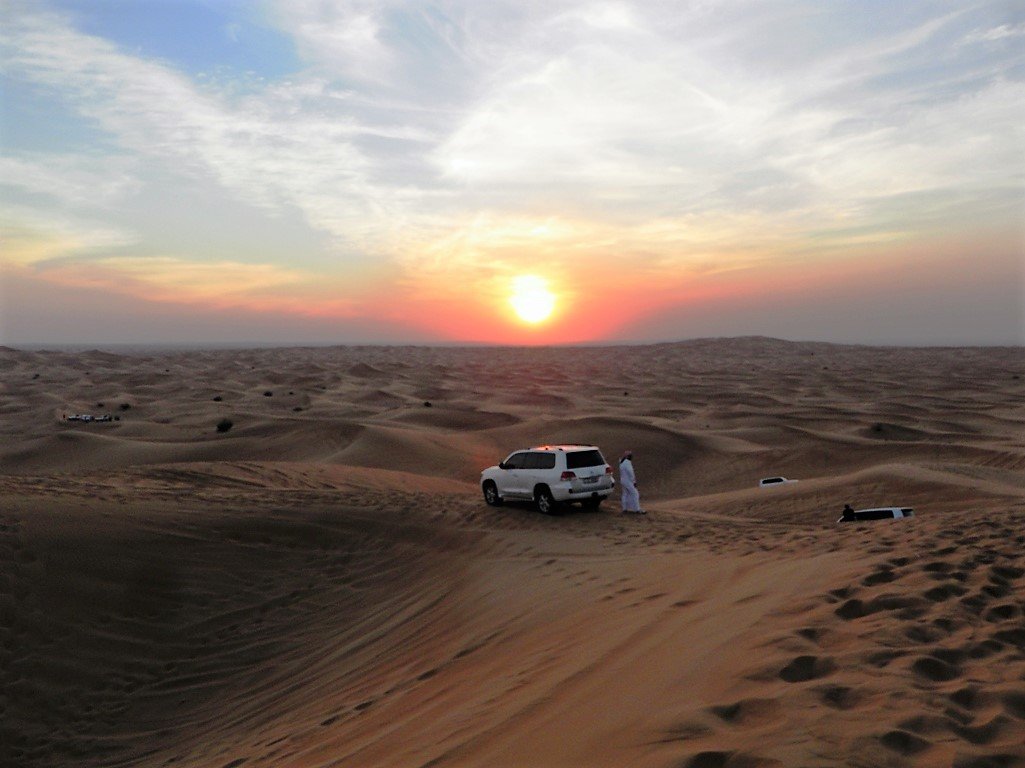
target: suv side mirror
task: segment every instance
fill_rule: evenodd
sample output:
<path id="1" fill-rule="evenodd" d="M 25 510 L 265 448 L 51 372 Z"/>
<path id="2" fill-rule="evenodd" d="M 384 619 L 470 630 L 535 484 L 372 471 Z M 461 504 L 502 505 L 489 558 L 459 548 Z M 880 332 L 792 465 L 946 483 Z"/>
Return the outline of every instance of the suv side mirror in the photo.
<path id="1" fill-rule="evenodd" d="M 499 462 L 498 467 L 498 468 L 503 470 L 508 469 L 508 468 L 507 464 L 503 461 L 504 462 Z"/>

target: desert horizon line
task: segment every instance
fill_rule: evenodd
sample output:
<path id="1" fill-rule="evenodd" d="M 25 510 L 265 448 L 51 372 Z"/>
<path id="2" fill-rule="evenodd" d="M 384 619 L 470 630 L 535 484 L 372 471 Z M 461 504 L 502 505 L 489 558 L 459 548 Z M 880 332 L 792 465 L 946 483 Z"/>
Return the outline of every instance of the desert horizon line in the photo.
<path id="1" fill-rule="evenodd" d="M 324 342 L 300 340 L 288 341 L 270 341 L 248 340 L 214 342 L 0 342 L 0 350 L 56 352 L 61 351 L 71 352 L 192 351 L 236 351 L 290 349 L 371 348 L 510 349 L 538 350 L 549 349 L 591 349 L 635 347 L 677 346 L 705 342 L 774 342 L 789 345 L 813 345 L 817 346 L 892 349 L 1025 349 L 1025 342 L 926 343 L 893 343 L 862 341 L 836 341 L 808 338 L 799 339 L 757 334 L 681 337 L 670 339 L 585 341 L 557 343 L 520 344 L 479 341 L 336 341 Z"/>

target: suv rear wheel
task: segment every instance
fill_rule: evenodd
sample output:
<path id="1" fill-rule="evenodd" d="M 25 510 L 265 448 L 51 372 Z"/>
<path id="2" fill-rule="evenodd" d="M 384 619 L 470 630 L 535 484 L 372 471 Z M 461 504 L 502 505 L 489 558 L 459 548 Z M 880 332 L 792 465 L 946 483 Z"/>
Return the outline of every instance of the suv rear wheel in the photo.
<path id="1" fill-rule="evenodd" d="M 551 493 L 547 486 L 539 486 L 535 491 L 535 503 L 539 511 L 543 514 L 550 515 L 555 513 L 557 509 L 557 503 Z"/>
<path id="2" fill-rule="evenodd" d="M 483 486 L 483 493 L 486 503 L 491 506 L 499 506 L 502 504 L 502 500 L 498 493 L 496 484 L 492 481 L 486 481 Z"/>

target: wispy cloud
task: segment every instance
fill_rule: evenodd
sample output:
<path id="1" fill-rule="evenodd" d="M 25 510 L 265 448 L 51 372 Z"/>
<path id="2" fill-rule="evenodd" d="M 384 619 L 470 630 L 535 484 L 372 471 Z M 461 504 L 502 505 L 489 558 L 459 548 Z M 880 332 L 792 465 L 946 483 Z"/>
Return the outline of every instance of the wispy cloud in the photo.
<path id="1" fill-rule="evenodd" d="M 238 308 L 325 317 L 355 317 L 366 311 L 365 302 L 331 296 L 318 289 L 316 276 L 301 270 L 284 268 L 270 264 L 258 264 L 229 261 L 201 262 L 166 256 L 112 256 L 81 258 L 57 258 L 35 263 L 23 270 L 27 274 L 61 285 L 145 299 L 149 301 L 199 305 L 216 308 Z"/>
<path id="2" fill-rule="evenodd" d="M 985 29 L 976 29 L 965 35 L 961 40 L 961 44 L 968 45 L 979 43 L 989 43 L 1021 37 L 1025 37 L 1025 22 L 1014 24 L 1001 24 L 997 26 Z"/>
<path id="3" fill-rule="evenodd" d="M 30 152 L 8 157 L 0 157 L 0 186 L 14 187 L 22 193 L 47 198 L 50 202 L 69 208 L 109 208 L 140 188 L 142 183 L 132 169 L 133 162 L 123 157 L 57 153 Z"/>
<path id="4" fill-rule="evenodd" d="M 5 36 L 8 67 L 18 74 L 59 93 L 85 115 L 115 137 L 124 149 L 184 172 L 210 176 L 240 198 L 268 208 L 293 205 L 302 210 L 312 225 L 354 245 L 370 246 L 389 205 L 385 196 L 368 181 L 370 163 L 354 142 L 355 137 L 389 132 L 359 125 L 344 106 L 345 94 L 319 81 L 275 84 L 257 95 L 239 96 L 203 89 L 165 65 L 123 53 L 107 41 L 76 32 L 64 17 L 54 14 L 17 13 Z"/>
<path id="5" fill-rule="evenodd" d="M 0 206 L 0 228 L 3 232 L 3 252 L 0 258 L 0 265 L 29 265 L 50 259 L 92 255 L 126 247 L 138 242 L 139 234 L 98 220 L 57 211 L 48 211 L 34 206 L 9 204 Z"/>

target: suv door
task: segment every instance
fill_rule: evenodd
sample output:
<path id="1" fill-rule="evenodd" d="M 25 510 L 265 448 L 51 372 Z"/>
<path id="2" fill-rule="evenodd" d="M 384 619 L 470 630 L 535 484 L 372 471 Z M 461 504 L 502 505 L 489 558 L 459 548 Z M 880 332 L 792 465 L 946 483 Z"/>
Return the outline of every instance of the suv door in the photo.
<path id="1" fill-rule="evenodd" d="M 524 482 L 524 494 L 533 499 L 534 488 L 539 484 L 543 484 L 551 486 L 554 481 L 553 472 L 556 462 L 555 454 L 550 452 L 530 452 L 527 458 L 525 468 L 522 473 Z"/>
<path id="2" fill-rule="evenodd" d="M 530 491 L 523 490 L 527 481 L 526 468 L 529 452 L 523 451 L 512 454 L 503 462 L 497 483 L 500 495 L 505 496 L 523 496 Z"/>

